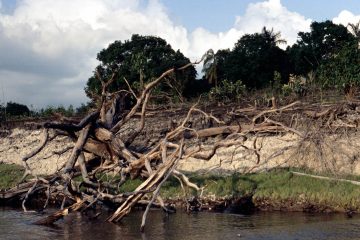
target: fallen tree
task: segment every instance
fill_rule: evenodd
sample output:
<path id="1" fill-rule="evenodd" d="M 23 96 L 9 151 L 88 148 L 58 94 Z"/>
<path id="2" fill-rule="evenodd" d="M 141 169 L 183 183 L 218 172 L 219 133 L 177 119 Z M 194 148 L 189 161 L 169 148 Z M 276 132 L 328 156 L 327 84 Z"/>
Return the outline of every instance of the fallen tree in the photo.
<path id="1" fill-rule="evenodd" d="M 162 184 L 173 173 L 177 163 L 181 159 L 186 159 L 190 157 L 209 158 L 209 155 L 202 156 L 200 147 L 189 147 L 185 139 L 197 138 L 202 137 L 202 133 L 188 126 L 190 117 L 195 112 L 208 116 L 205 112 L 200 111 L 195 106 L 191 107 L 185 119 L 177 124 L 173 124 L 172 129 L 168 129 L 164 137 L 146 151 L 136 151 L 131 145 L 143 130 L 146 120 L 146 109 L 153 89 L 163 81 L 169 80 L 176 71 L 181 71 L 193 64 L 188 64 L 178 69 L 170 69 L 154 80 L 148 83 L 137 96 L 128 83 L 129 89 L 110 93 L 107 89 L 114 79 L 116 72 L 107 80 L 101 79 L 100 74 L 96 74 L 103 85 L 98 109 L 82 119 L 79 123 L 59 122 L 48 122 L 43 125 L 43 133 L 39 146 L 31 152 L 22 158 L 26 171 L 18 186 L 3 193 L 2 199 L 23 195 L 22 207 L 26 211 L 26 202 L 31 194 L 42 190 L 46 192 L 49 198 L 55 194 L 63 196 L 64 202 L 68 198 L 74 203 L 67 207 L 63 205 L 61 210 L 37 222 L 37 224 L 51 224 L 73 211 L 82 209 L 101 201 L 109 201 L 120 205 L 116 211 L 107 219 L 111 222 L 118 222 L 130 212 L 133 206 L 139 202 L 147 194 L 153 193 L 153 198 L 148 204 L 149 208 L 156 199 L 165 210 L 169 212 L 159 194 L 159 190 Z M 34 175 L 26 162 L 40 152 L 47 144 L 59 136 L 68 136 L 74 143 L 70 157 L 59 172 L 54 175 L 45 178 Z M 145 180 L 138 186 L 134 192 L 128 193 L 120 193 L 116 190 L 130 178 L 141 178 Z M 121 112 L 118 102 L 122 93 L 132 94 L 136 102 L 129 112 Z M 120 137 L 120 132 L 129 121 L 140 114 L 139 122 L 136 127 Z M 116 173 L 119 177 L 117 182 L 100 181 L 96 179 L 96 174 L 107 174 Z M 201 189 L 190 181 L 181 173 L 177 171 L 176 174 L 183 185 L 187 185 L 197 190 Z M 218 135 L 224 133 L 221 127 L 210 129 L 204 136 Z M 243 141 L 232 140 L 225 145 L 241 144 Z M 28 175 L 36 177 L 32 181 L 23 183 Z M 83 177 L 81 183 L 77 184 L 74 179 L 79 176 Z M 213 155 L 220 145 L 216 145 L 210 155 Z M 143 218 L 142 231 L 144 228 L 147 211 Z M 64 152 L 70 150 L 65 148 Z M 221 122 L 213 117 L 216 121 Z"/>
<path id="2" fill-rule="evenodd" d="M 114 79 L 116 72 L 107 80 L 101 79 L 100 74 L 97 75 L 102 84 L 102 89 L 97 109 L 77 123 L 66 121 L 54 121 L 43 124 L 43 132 L 40 145 L 22 159 L 26 171 L 21 181 L 17 187 L 1 193 L 1 198 L 5 199 L 17 196 L 22 196 L 22 208 L 27 212 L 26 203 L 31 195 L 40 191 L 44 192 L 49 199 L 54 196 L 61 196 L 63 200 L 62 209 L 38 221 L 37 224 L 51 224 L 71 212 L 86 209 L 98 203 L 105 204 L 109 202 L 119 207 L 108 217 L 108 222 L 118 222 L 128 214 L 137 203 L 144 202 L 144 197 L 152 195 L 142 221 L 141 230 L 144 230 L 148 210 L 154 203 L 160 206 L 167 212 L 171 212 L 160 196 L 159 191 L 163 183 L 172 175 L 180 181 L 182 186 L 187 186 L 201 193 L 202 188 L 193 183 L 182 173 L 175 170 L 178 162 L 190 158 L 209 160 L 214 156 L 219 148 L 234 146 L 250 149 L 249 153 L 257 156 L 257 165 L 262 161 L 256 141 L 251 149 L 245 145 L 249 134 L 256 135 L 261 133 L 276 134 L 287 132 L 298 135 L 303 141 L 309 140 L 309 132 L 299 130 L 294 127 L 297 123 L 294 117 L 301 110 L 308 119 L 318 119 L 324 125 L 332 126 L 332 128 L 347 127 L 345 128 L 357 127 L 357 123 L 345 123 L 341 118 L 341 113 L 347 106 L 324 106 L 325 110 L 319 109 L 315 106 L 304 105 L 299 101 L 280 107 L 274 102 L 272 107 L 260 109 L 256 107 L 252 107 L 228 111 L 225 118 L 221 119 L 198 108 L 198 103 L 188 109 L 183 119 L 176 121 L 170 119 L 169 127 L 158 134 L 157 141 L 151 142 L 139 140 L 147 121 L 147 116 L 156 114 L 156 110 L 149 114 L 148 103 L 152 96 L 152 91 L 165 80 L 170 81 L 176 71 L 181 71 L 192 65 L 188 64 L 178 69 L 170 69 L 157 78 L 145 85 L 137 95 L 128 83 L 128 89 L 123 89 L 116 92 L 108 92 L 108 88 Z M 41 177 L 32 173 L 27 161 L 40 152 L 48 143 L 60 136 L 66 136 L 74 142 L 74 146 L 53 154 L 61 154 L 71 150 L 70 156 L 60 171 L 53 175 L 45 177 Z M 132 192 L 120 192 L 118 188 L 128 180 L 137 178 L 142 179 L 142 183 Z M 136 101 L 132 108 L 128 112 L 118 106 L 122 99 L 120 94 L 131 94 Z M 202 139 L 211 138 L 215 139 L 211 145 L 205 146 L 201 144 Z M 107 174 L 113 176 L 109 181 L 99 180 L 97 176 Z M 247 124 L 238 120 L 242 118 L 248 119 Z M 26 180 L 29 175 L 34 176 L 31 181 Z M 200 123 L 204 118 L 207 123 Z M 66 201 L 72 204 L 65 205 Z"/>

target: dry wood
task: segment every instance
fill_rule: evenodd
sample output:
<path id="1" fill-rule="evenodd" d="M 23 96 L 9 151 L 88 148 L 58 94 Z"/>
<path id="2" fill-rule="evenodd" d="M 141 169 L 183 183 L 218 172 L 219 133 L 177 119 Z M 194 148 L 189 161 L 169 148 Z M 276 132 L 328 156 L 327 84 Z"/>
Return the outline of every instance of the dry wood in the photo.
<path id="1" fill-rule="evenodd" d="M 256 115 L 252 120 L 253 123 L 255 123 L 257 119 L 264 115 L 269 113 L 280 112 L 287 110 L 294 107 L 294 106 L 300 104 L 301 102 L 299 101 L 295 101 L 297 102 L 294 102 L 288 105 L 284 106 L 280 108 L 276 108 L 268 110 L 263 111 Z"/>
<path id="2" fill-rule="evenodd" d="M 66 174 L 74 168 L 76 161 L 77 160 L 79 155 L 80 155 L 85 144 L 88 136 L 91 125 L 89 123 L 81 132 L 76 143 L 68 160 L 65 166 L 64 173 Z"/>
<path id="3" fill-rule="evenodd" d="M 72 212 L 79 210 L 80 208 L 84 206 L 85 201 L 83 200 L 79 200 L 79 201 L 68 207 L 62 210 L 60 210 L 50 215 L 45 218 L 39 220 L 35 222 L 34 223 L 34 224 L 41 225 L 52 225 L 52 224 L 65 216 L 66 216 Z"/>
<path id="4" fill-rule="evenodd" d="M 158 182 L 156 189 L 153 194 L 152 198 L 147 206 L 147 207 L 143 215 L 140 230 L 142 232 L 144 232 L 146 221 L 147 215 L 149 211 L 149 210 L 156 198 L 158 198 L 158 195 L 161 188 L 168 178 L 173 172 L 175 168 L 177 163 L 182 156 L 182 151 L 180 151 L 180 149 L 178 149 L 180 153 L 179 154 L 179 155 L 175 160 L 173 165 L 170 165 L 169 169 L 166 174 L 160 182 L 159 184 Z M 165 160 L 164 158 L 163 161 L 167 162 L 166 158 Z M 180 146 L 181 149 L 183 146 Z"/>
<path id="5" fill-rule="evenodd" d="M 158 184 L 162 179 L 167 172 L 171 170 L 177 159 L 173 157 L 171 160 L 167 161 L 158 168 L 158 170 L 154 171 L 149 177 L 146 181 L 144 181 L 141 185 L 137 187 L 135 191 L 138 192 L 143 190 L 147 190 Z M 107 221 L 116 222 L 120 221 L 123 217 L 129 213 L 132 207 L 133 206 L 144 196 L 144 193 L 136 194 L 130 196 L 116 211 Z"/>
<path id="6" fill-rule="evenodd" d="M 258 125 L 245 125 L 237 126 L 239 125 L 226 126 L 210 128 L 191 132 L 184 137 L 189 138 L 195 138 L 193 137 L 204 138 L 223 134 L 242 133 L 246 133 L 253 132 L 251 133 L 261 132 L 267 132 L 271 133 L 272 132 L 276 133 L 283 132 L 284 128 L 280 126 L 275 126 L 272 124 L 262 124 Z"/>

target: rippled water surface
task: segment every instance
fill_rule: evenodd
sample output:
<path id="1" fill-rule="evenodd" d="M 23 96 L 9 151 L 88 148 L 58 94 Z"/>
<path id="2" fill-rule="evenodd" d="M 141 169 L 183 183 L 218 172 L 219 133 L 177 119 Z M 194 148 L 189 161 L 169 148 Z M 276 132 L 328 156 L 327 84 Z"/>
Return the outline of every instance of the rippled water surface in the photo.
<path id="1" fill-rule="evenodd" d="M 259 213 L 247 216 L 234 214 L 200 213 L 188 215 L 179 211 L 175 214 L 167 216 L 162 212 L 157 210 L 151 211 L 148 217 L 145 234 L 140 234 L 139 228 L 142 212 L 136 212 L 127 217 L 121 224 L 113 224 L 105 222 L 105 216 L 92 220 L 78 213 L 73 214 L 58 222 L 56 227 L 33 226 L 32 222 L 40 218 L 40 215 L 32 213 L 24 213 L 20 210 L 0 209 L 0 239 L 95 239 L 151 239 L 185 239 L 189 240 L 196 239 L 269 239 L 312 239 L 316 240 L 360 239 L 360 215 L 349 218 L 342 214 L 316 214 L 294 213 Z"/>

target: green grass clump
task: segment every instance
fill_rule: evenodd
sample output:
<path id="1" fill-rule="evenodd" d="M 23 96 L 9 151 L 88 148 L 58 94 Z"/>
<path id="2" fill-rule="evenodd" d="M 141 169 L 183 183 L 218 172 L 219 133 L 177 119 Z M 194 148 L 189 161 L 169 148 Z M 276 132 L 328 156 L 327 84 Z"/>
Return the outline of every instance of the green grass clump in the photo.
<path id="1" fill-rule="evenodd" d="M 352 208 L 360 209 L 360 187 L 351 183 L 341 182 L 334 180 L 327 180 L 317 179 L 305 176 L 298 176 L 284 170 L 285 171 L 275 171 L 268 173 L 263 173 L 251 175 L 249 177 L 257 182 L 257 187 L 254 193 L 254 198 L 267 198 L 277 202 L 291 200 L 297 202 L 307 202 L 311 204 L 325 205 L 330 207 L 347 209 Z"/>
<path id="2" fill-rule="evenodd" d="M 289 201 L 291 202 L 306 203 L 317 205 L 329 206 L 335 209 L 360 209 L 360 187 L 350 183 L 328 180 L 317 179 L 305 176 L 297 176 L 285 169 L 279 169 L 268 172 L 242 175 L 238 174 L 228 175 L 230 176 L 210 175 L 199 176 L 189 175 L 190 180 L 200 186 L 205 186 L 203 196 L 207 197 L 228 198 L 246 196 L 254 196 L 255 199 L 267 199 L 271 202 L 278 203 Z M 184 196 L 183 190 L 178 182 L 175 178 L 172 178 L 162 186 L 161 193 L 164 198 L 178 198 Z M 195 192 L 187 188 L 187 192 L 190 195 Z M 354 175 L 351 179 L 357 178 Z"/>
<path id="3" fill-rule="evenodd" d="M 132 192 L 142 183 L 141 179 L 135 179 L 131 180 L 127 180 L 124 184 L 120 186 L 119 191 L 123 193 L 124 192 Z"/>
<path id="4" fill-rule="evenodd" d="M 24 173 L 24 168 L 20 166 L 13 164 L 7 164 L 1 163 L 0 166 L 0 190 L 2 190 L 10 188 L 15 186 L 20 180 Z"/>
<path id="5" fill-rule="evenodd" d="M 214 195 L 218 197 L 237 197 L 247 195 L 251 195 L 254 191 L 256 187 L 256 183 L 248 179 L 244 176 L 236 174 L 228 176 L 209 176 L 195 177 L 194 180 L 196 182 L 200 185 L 205 187 L 204 192 L 205 196 L 207 195 L 212 196 Z"/>

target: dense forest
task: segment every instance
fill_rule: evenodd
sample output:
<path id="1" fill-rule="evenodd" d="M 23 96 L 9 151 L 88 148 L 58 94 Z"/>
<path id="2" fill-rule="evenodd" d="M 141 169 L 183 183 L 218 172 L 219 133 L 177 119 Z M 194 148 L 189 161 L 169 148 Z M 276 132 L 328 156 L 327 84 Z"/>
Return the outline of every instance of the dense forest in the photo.
<path id="1" fill-rule="evenodd" d="M 253 94 L 260 90 L 268 97 L 278 96 L 283 97 L 290 96 L 301 97 L 311 92 L 315 92 L 331 90 L 348 97 L 353 97 L 356 92 L 360 82 L 360 52 L 359 48 L 360 34 L 359 23 L 346 26 L 335 24 L 330 20 L 322 22 L 312 22 L 310 32 L 299 32 L 297 42 L 291 46 L 286 46 L 286 39 L 281 39 L 281 33 L 265 27 L 258 33 L 244 35 L 237 41 L 232 49 L 221 49 L 216 52 L 210 49 L 203 57 L 203 63 L 202 74 L 198 74 L 193 66 L 176 72 L 165 79 L 164 83 L 156 87 L 153 91 L 151 102 L 156 103 L 182 102 L 202 96 L 210 101 L 232 102 L 241 99 L 247 94 Z M 25 105 L 12 102 L 0 104 L 0 119 L 28 116 L 37 117 L 47 117 L 57 113 L 67 116 L 82 115 L 99 102 L 101 93 L 101 83 L 99 79 L 108 79 L 115 78 L 108 88 L 111 93 L 130 87 L 137 93 L 141 92 L 145 84 L 153 80 L 166 70 L 174 67 L 177 68 L 191 62 L 179 50 L 175 51 L 165 40 L 154 36 L 147 36 L 133 35 L 130 40 L 114 42 L 97 54 L 97 59 L 100 63 L 86 83 L 85 89 L 86 95 L 90 98 L 90 102 L 82 105 L 76 109 L 72 106 L 66 108 L 62 106 L 55 107 L 51 106 L 38 110 L 30 109 Z M 125 101 L 125 108 L 134 104 L 134 99 L 129 91 L 121 90 L 119 93 Z"/>

